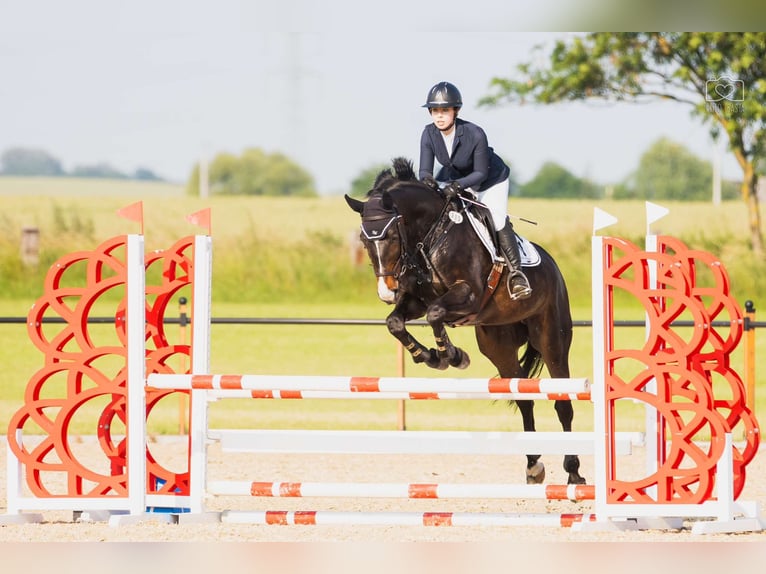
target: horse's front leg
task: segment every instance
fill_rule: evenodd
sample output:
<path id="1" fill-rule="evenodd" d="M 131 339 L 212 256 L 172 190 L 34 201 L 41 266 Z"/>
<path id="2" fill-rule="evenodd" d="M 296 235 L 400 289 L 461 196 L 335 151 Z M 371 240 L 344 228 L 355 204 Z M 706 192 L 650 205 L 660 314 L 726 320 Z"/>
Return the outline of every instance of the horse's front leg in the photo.
<path id="1" fill-rule="evenodd" d="M 543 484 L 545 477 L 545 465 L 540 461 L 541 455 L 539 454 L 527 455 L 526 480 L 527 484 Z M 521 414 L 523 427 L 524 432 L 535 432 L 534 405 L 534 400 L 517 400 L 515 402 Z"/>
<path id="2" fill-rule="evenodd" d="M 470 364 L 470 357 L 465 351 L 453 345 L 446 331 L 445 322 L 449 320 L 456 320 L 457 316 L 452 318 L 450 309 L 457 308 L 464 310 L 472 299 L 469 285 L 465 283 L 459 283 L 454 286 L 444 295 L 435 300 L 428 308 L 426 312 L 426 319 L 432 328 L 440 361 L 436 368 L 445 369 L 450 366 L 465 370 Z"/>
<path id="3" fill-rule="evenodd" d="M 412 336 L 406 328 L 406 321 L 422 316 L 425 311 L 425 305 L 415 299 L 404 295 L 397 303 L 393 311 L 387 316 L 386 323 L 389 331 L 411 355 L 414 363 L 424 363 L 431 368 L 437 368 L 440 363 L 440 359 L 436 350 L 425 347 Z"/>

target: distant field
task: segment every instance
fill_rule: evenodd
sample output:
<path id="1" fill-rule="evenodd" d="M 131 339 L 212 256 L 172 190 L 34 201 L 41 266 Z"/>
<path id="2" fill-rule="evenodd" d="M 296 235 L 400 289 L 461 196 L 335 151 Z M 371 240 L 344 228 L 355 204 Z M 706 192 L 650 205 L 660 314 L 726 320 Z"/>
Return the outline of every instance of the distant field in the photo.
<path id="1" fill-rule="evenodd" d="M 342 197 L 302 198 L 246 197 L 214 197 L 205 201 L 183 195 L 180 185 L 40 178 L 29 182 L 0 177 L 0 194 L 4 206 L 0 217 L 0 256 L 4 247 L 14 256 L 18 252 L 17 241 L 23 226 L 37 226 L 41 231 L 41 249 L 50 251 L 51 262 L 56 254 L 86 248 L 116 234 L 138 232 L 137 224 L 117 217 L 116 210 L 138 199 L 144 202 L 146 244 L 148 248 L 167 248 L 176 238 L 201 231 L 187 222 L 185 216 L 204 207 L 211 207 L 219 296 L 232 302 L 258 288 L 255 265 L 288 286 L 294 286 L 320 270 L 311 268 L 312 263 L 320 263 L 337 275 L 348 272 L 348 238 L 358 230 L 358 216 L 347 207 Z M 590 245 L 594 206 L 615 215 L 620 222 L 602 232 L 642 244 L 646 229 L 643 201 L 546 200 L 510 199 L 509 213 L 536 221 L 537 225 L 516 221 L 517 232 L 546 247 L 560 264 L 576 306 L 590 305 Z M 665 203 L 671 213 L 653 226 L 652 233 L 678 236 L 692 247 L 716 253 L 727 266 L 735 295 L 742 301 L 766 290 L 766 264 L 754 262 L 749 255 L 746 208 L 740 201 L 715 206 L 701 203 Z M 270 299 L 279 299 L 279 293 L 271 293 Z M 286 292 L 287 297 L 296 297 L 294 292 Z M 13 191 L 28 185 L 24 192 Z M 279 265 L 290 266 L 275 272 Z M 238 288 L 247 290 L 241 293 L 232 292 Z M 342 280 L 359 281 L 350 276 Z"/>
<path id="2" fill-rule="evenodd" d="M 209 205 L 213 208 L 215 236 L 225 238 L 247 231 L 251 226 L 287 240 L 307 231 L 325 231 L 341 234 L 357 225 L 357 216 L 349 210 L 340 196 L 316 198 L 233 197 L 213 197 L 205 201 L 184 195 L 184 184 L 97 179 L 0 177 L 0 194 L 3 198 L 3 212 L 13 220 L 28 218 L 44 225 L 50 219 L 50 206 L 57 203 L 77 209 L 84 216 L 96 218 L 97 231 L 120 231 L 122 226 L 131 226 L 115 216 L 114 210 L 132 201 L 144 200 L 147 234 L 158 228 L 173 226 L 179 233 L 190 229 L 182 217 L 189 212 Z M 554 252 L 565 246 L 558 242 L 563 238 L 577 236 L 581 242 L 590 238 L 594 206 L 617 216 L 619 223 L 607 229 L 609 234 L 639 239 L 645 232 L 644 201 L 583 200 L 548 200 L 511 198 L 508 213 L 537 221 L 538 225 L 516 222 L 517 230 L 529 238 L 551 247 Z M 662 202 L 671 213 L 655 225 L 652 231 L 707 241 L 726 239 L 735 245 L 747 240 L 746 227 L 747 213 L 743 202 L 733 201 L 715 207 L 708 203 Z"/>
<path id="3" fill-rule="evenodd" d="M 37 196 L 62 197 L 125 196 L 131 198 L 137 196 L 156 196 L 177 197 L 183 195 L 185 187 L 183 184 L 150 181 L 86 178 L 17 177 L 5 176 L 0 176 L 0 195 Z"/>

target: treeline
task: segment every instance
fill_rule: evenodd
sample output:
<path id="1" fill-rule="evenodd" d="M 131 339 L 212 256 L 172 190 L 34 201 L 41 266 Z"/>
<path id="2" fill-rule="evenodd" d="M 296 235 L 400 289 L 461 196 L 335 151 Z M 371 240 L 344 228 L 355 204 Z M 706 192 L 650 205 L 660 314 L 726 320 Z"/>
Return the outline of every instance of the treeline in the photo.
<path id="1" fill-rule="evenodd" d="M 131 173 L 121 172 L 110 165 L 102 162 L 89 165 L 77 165 L 70 172 L 64 169 L 60 160 L 44 150 L 32 148 L 15 147 L 5 150 L 0 157 L 0 175 L 9 176 L 30 176 L 69 177 L 117 179 L 124 179 L 148 181 L 165 181 L 150 169 L 140 167 Z"/>
<path id="2" fill-rule="evenodd" d="M 660 138 L 640 156 L 636 169 L 620 182 L 598 183 L 587 177 L 580 177 L 553 161 L 545 162 L 530 181 L 519 183 L 512 161 L 506 161 L 511 167 L 510 186 L 513 197 L 563 199 L 567 198 L 596 199 L 602 198 L 695 201 L 712 200 L 713 170 L 711 163 L 698 157 L 682 145 L 667 138 Z M 201 181 L 207 184 L 207 193 L 211 195 L 283 196 L 316 197 L 318 193 L 311 173 L 281 152 L 268 153 L 259 148 L 247 148 L 239 154 L 219 153 L 207 164 L 195 164 L 186 183 L 186 192 L 194 197 L 200 194 Z M 104 163 L 77 166 L 68 173 L 63 169 L 60 161 L 42 149 L 12 148 L 0 155 L 0 175 L 17 176 L 60 176 L 163 181 L 149 169 L 140 168 L 131 174 L 123 173 Z M 362 197 L 368 192 L 379 172 L 392 166 L 389 161 L 363 168 L 349 184 L 351 196 Z M 739 199 L 741 182 L 723 180 L 721 184 L 721 200 Z"/>
<path id="3" fill-rule="evenodd" d="M 713 171 L 711 163 L 696 156 L 682 145 L 667 138 L 661 138 L 651 145 L 641 156 L 637 168 L 622 181 L 608 185 L 599 185 L 587 178 L 579 178 L 558 164 L 550 162 L 543 165 L 533 179 L 518 188 L 518 196 L 533 198 L 598 198 L 697 201 L 704 201 L 712 199 Z M 739 199 L 740 182 L 723 180 L 721 184 L 721 200 Z"/>
<path id="4" fill-rule="evenodd" d="M 512 162 L 506 161 L 511 167 L 510 185 L 512 196 L 528 198 L 573 199 L 598 199 L 602 198 L 697 201 L 708 201 L 712 199 L 713 171 L 711 163 L 698 157 L 682 145 L 667 138 L 660 138 L 643 153 L 635 170 L 622 181 L 606 184 L 597 183 L 587 177 L 579 177 L 555 161 L 545 162 L 530 180 L 522 184 L 518 180 Z M 390 168 L 390 164 L 381 163 L 363 170 L 351 183 L 351 194 L 356 197 L 362 197 L 369 191 L 376 177 L 381 170 Z M 723 180 L 721 184 L 721 200 L 739 199 L 740 195 L 740 182 Z"/>

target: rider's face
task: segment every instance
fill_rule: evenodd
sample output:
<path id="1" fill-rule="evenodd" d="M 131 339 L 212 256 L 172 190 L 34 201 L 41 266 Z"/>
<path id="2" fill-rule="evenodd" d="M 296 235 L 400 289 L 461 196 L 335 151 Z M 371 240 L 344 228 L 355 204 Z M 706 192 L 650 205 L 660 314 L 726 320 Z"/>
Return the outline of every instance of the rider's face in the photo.
<path id="1" fill-rule="evenodd" d="M 449 108 L 433 108 L 429 110 L 434 124 L 440 131 L 450 131 L 454 125 L 457 110 L 451 107 Z"/>

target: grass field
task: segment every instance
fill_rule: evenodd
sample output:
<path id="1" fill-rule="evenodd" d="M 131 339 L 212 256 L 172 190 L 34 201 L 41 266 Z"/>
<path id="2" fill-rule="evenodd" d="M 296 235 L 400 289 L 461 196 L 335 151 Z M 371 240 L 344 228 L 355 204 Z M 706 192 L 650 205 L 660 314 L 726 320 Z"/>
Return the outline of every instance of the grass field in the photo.
<path id="1" fill-rule="evenodd" d="M 34 225 L 41 229 L 41 250 L 51 262 L 67 251 L 92 248 L 114 234 L 138 232 L 137 224 L 116 217 L 115 210 L 139 199 L 144 202 L 146 243 L 148 249 L 168 247 L 175 239 L 199 231 L 185 221 L 185 215 L 212 206 L 214 247 L 213 315 L 219 317 L 309 317 L 383 319 L 389 308 L 377 301 L 370 269 L 350 270 L 346 244 L 359 222 L 340 197 L 306 199 L 218 197 L 205 201 L 185 196 L 181 187 L 167 184 L 0 178 L 0 225 L 5 241 L 6 263 L 18 252 L 17 239 L 23 226 Z M 396 344 L 383 326 L 217 326 L 213 326 L 212 368 L 213 372 L 393 376 L 399 371 Z M 645 230 L 642 202 L 510 200 L 510 213 L 537 221 L 538 225 L 517 223 L 517 232 L 546 246 L 558 260 L 569 286 L 576 320 L 590 319 L 590 239 L 594 205 L 618 217 L 621 222 L 605 231 L 641 244 Z M 765 268 L 748 261 L 745 206 L 736 201 L 716 208 L 706 204 L 667 204 L 671 211 L 652 231 L 677 236 L 691 246 L 716 253 L 728 268 L 737 300 L 754 299 L 756 306 L 766 280 Z M 343 402 L 222 401 L 211 406 L 212 423 L 232 426 L 394 428 L 397 404 L 386 401 Z M 520 417 L 509 412 L 505 405 L 476 401 L 411 402 L 407 404 L 408 428 L 521 429 Z M 0 329 L 0 356 L 5 370 L 0 386 L 0 424 L 5 425 L 22 401 L 27 380 L 41 365 L 41 355 L 27 339 L 26 326 L 1 324 Z M 458 328 L 450 335 L 472 355 L 472 365 L 464 372 L 437 373 L 407 361 L 406 375 L 490 377 L 496 374 L 492 365 L 478 353 L 471 328 Z M 28 285 L 39 285 L 46 269 L 40 269 L 23 291 L 0 296 L 0 316 L 25 316 L 40 292 Z M 591 329 L 577 327 L 571 356 L 573 376 L 592 376 Z M 179 429 L 177 404 L 159 404 L 151 421 L 151 433 L 174 433 Z M 766 356 L 766 335 L 757 336 L 757 412 L 763 412 L 764 364 L 760 357 Z M 537 408 L 540 431 L 557 429 L 552 406 L 541 404 Z M 577 404 L 578 431 L 590 427 L 590 404 Z M 640 425 L 641 411 L 633 405 L 624 405 L 627 419 Z M 621 336 L 641 344 L 643 329 L 626 328 Z M 270 269 L 282 252 L 290 260 L 289 269 Z M 75 421 L 74 433 L 92 433 L 85 422 Z M 428 341 L 429 329 L 414 326 L 414 334 Z M 254 300 L 264 282 L 270 285 L 262 301 Z M 743 374 L 741 350 L 734 358 L 734 368 Z M 348 290 L 331 282 L 337 277 L 349 282 Z M 620 318 L 642 319 L 639 314 Z M 270 259 L 261 259 L 268 248 Z M 336 266 L 323 271 L 318 266 Z M 291 292 L 288 283 L 298 284 Z"/>

